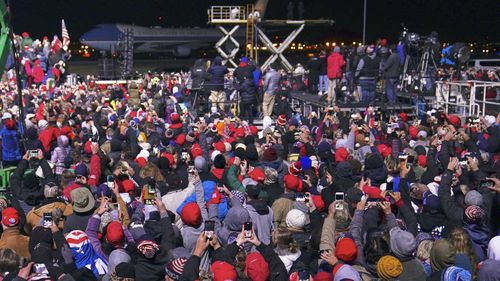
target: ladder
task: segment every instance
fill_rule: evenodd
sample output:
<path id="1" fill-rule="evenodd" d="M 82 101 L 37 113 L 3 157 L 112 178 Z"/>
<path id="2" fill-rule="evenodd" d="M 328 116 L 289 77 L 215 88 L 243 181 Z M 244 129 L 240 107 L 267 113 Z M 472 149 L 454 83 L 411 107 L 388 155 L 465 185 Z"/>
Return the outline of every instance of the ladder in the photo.
<path id="1" fill-rule="evenodd" d="M 246 52 L 245 53 L 247 57 L 255 60 L 256 58 L 255 41 L 255 35 L 254 31 L 255 25 L 255 15 L 254 4 L 248 4 L 246 8 L 247 15 L 246 30 L 246 41 L 245 48 Z"/>

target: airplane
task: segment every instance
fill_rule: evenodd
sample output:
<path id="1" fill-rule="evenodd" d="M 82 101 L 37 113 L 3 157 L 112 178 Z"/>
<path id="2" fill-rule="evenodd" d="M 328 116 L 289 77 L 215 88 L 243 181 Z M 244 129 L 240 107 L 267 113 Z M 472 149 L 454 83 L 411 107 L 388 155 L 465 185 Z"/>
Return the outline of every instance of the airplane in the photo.
<path id="1" fill-rule="evenodd" d="M 221 38 L 221 32 L 214 28 L 173 28 L 147 27 L 124 24 L 100 24 L 84 34 L 80 37 L 80 43 L 101 51 L 115 51 L 118 45 L 122 42 L 128 32 L 133 36 L 134 53 L 171 53 L 176 57 L 189 57 L 194 50 L 211 46 Z M 263 19 L 267 6 L 269 0 L 258 0 L 254 7 L 256 11 L 259 11 L 260 18 Z M 243 41 L 245 38 L 244 30 L 239 30 L 234 37 L 239 41 Z"/>

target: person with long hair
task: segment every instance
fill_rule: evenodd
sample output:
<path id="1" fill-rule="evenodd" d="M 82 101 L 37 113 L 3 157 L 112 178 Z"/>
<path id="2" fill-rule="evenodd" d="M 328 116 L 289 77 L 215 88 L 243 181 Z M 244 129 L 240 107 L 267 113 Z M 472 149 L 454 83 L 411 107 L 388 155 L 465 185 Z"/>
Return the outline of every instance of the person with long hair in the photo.
<path id="1" fill-rule="evenodd" d="M 448 239 L 453 246 L 456 250 L 457 254 L 455 263 L 456 265 L 468 270 L 473 276 L 477 276 L 477 268 L 476 266 L 478 262 L 476 255 L 473 248 L 471 240 L 469 236 L 466 231 L 462 228 L 457 227 L 452 230 L 450 234 Z"/>

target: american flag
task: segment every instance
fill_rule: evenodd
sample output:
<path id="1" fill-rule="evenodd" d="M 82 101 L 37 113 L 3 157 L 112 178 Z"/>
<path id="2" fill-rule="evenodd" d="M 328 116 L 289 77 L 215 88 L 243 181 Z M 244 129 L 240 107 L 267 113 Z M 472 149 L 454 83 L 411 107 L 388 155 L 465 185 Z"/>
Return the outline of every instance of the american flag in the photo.
<path id="1" fill-rule="evenodd" d="M 65 24 L 64 19 L 62 19 L 62 32 L 63 46 L 69 46 L 70 40 L 69 34 Z"/>

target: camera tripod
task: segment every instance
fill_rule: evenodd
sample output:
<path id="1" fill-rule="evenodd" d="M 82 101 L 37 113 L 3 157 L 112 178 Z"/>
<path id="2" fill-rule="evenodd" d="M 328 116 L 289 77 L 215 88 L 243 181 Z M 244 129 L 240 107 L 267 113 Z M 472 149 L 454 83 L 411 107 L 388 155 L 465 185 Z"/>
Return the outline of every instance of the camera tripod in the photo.
<path id="1" fill-rule="evenodd" d="M 410 91 L 417 90 L 418 92 L 422 92 L 424 83 L 424 79 L 430 79 L 434 77 L 434 74 L 428 72 L 437 69 L 437 65 L 433 55 L 434 54 L 431 48 L 427 47 L 423 53 L 419 58 L 418 54 L 413 56 L 409 54 L 406 55 L 405 61 L 402 72 L 400 83 L 400 89 L 405 91 L 405 89 Z"/>

